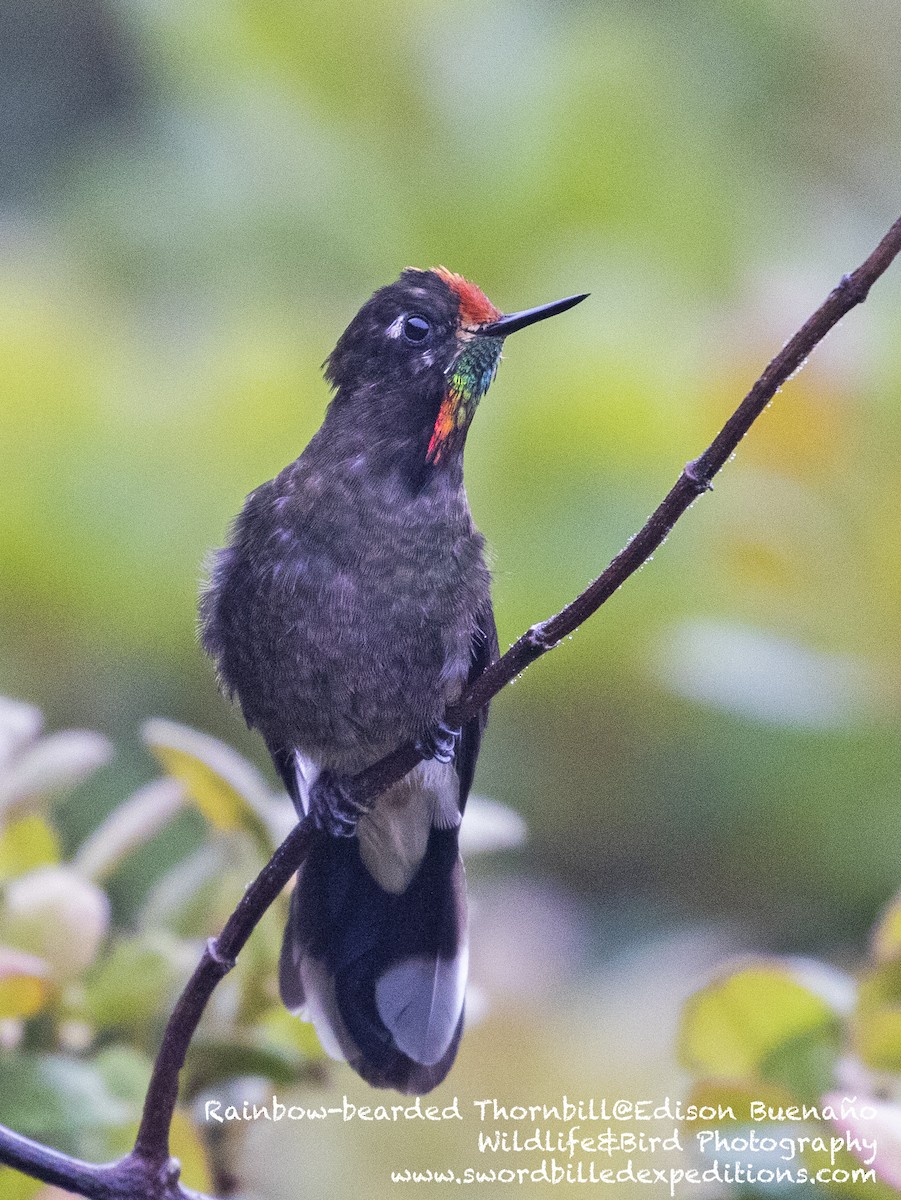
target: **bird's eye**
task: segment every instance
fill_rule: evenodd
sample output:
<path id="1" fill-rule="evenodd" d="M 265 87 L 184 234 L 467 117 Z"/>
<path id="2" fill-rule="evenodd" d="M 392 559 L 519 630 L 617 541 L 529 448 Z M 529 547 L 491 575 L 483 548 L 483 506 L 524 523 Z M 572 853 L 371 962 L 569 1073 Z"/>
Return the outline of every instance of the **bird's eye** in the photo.
<path id="1" fill-rule="evenodd" d="M 403 336 L 408 341 L 415 344 L 419 344 L 425 341 L 431 331 L 431 323 L 424 317 L 420 315 L 412 315 L 405 318 L 402 327 Z"/>

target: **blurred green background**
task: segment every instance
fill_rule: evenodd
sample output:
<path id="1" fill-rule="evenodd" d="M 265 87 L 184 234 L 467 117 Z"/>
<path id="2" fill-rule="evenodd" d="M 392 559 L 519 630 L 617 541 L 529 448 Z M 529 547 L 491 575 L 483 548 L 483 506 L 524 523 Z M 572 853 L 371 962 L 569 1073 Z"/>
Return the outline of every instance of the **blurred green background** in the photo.
<path id="1" fill-rule="evenodd" d="M 328 395 L 318 367 L 361 302 L 406 265 L 448 265 L 509 311 L 586 289 L 592 300 L 510 344 L 498 379 L 479 411 L 466 452 L 469 500 L 492 549 L 501 647 L 580 590 L 641 524 L 688 459 L 703 448 L 770 357 L 897 216 L 901 110 L 897 55 L 901 16 L 896 0 L 727 0 L 510 2 L 69 0 L 2 2 L 0 28 L 0 691 L 43 707 L 50 725 L 102 729 L 118 754 L 59 814 L 72 845 L 154 769 L 137 735 L 141 721 L 156 713 L 219 735 L 264 765 L 265 753 L 221 698 L 195 639 L 196 597 L 204 562 L 248 492 L 298 454 L 320 421 Z M 896 268 L 775 401 L 709 495 L 603 613 L 496 701 L 476 787 L 524 814 L 531 836 L 522 852 L 473 866 L 474 976 L 488 1003 L 441 1095 L 665 1090 L 676 1079 L 670 1032 L 678 998 L 732 949 L 784 949 L 849 959 L 900 880 L 901 618 L 901 275 Z M 301 1159 L 328 1196 L 371 1154 L 400 1159 L 401 1135 L 310 1137 L 305 1129 L 253 1129 L 245 1151 L 259 1196 L 291 1196 Z M 155 877 L 201 829 L 187 817 L 111 885 L 122 922 Z M 342 1067 L 333 1086 L 356 1088 Z"/>

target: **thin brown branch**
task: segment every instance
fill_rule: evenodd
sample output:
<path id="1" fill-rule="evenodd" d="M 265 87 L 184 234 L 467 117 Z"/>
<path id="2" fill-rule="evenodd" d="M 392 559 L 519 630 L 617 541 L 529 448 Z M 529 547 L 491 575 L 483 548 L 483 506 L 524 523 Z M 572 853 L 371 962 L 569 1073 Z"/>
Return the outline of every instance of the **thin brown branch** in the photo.
<path id="1" fill-rule="evenodd" d="M 87 1163 L 55 1150 L 0 1125 L 0 1162 L 42 1182 L 66 1188 L 81 1195 L 107 1200 L 108 1192 L 104 1190 L 106 1172 L 116 1170 L 116 1165 L 105 1167 Z"/>
<path id="2" fill-rule="evenodd" d="M 674 486 L 643 527 L 597 579 L 557 615 L 529 629 L 503 656 L 481 673 L 444 717 L 451 727 L 463 725 L 530 664 L 560 642 L 586 620 L 650 557 L 693 501 L 710 487 L 710 482 L 782 384 L 802 365 L 813 349 L 850 309 L 864 300 L 873 282 L 886 270 L 901 248 L 901 217 L 867 259 L 851 276 L 845 276 L 818 310 L 775 357 L 705 452 L 685 468 Z M 171 1050 L 164 1045 L 150 1091 L 138 1146 L 146 1153 L 161 1153 L 161 1130 L 167 1129 L 177 1092 L 177 1077 L 193 1028 L 182 1027 L 183 1016 L 199 1016 L 218 978 L 215 965 L 206 954 L 188 988 L 192 998 L 184 1014 L 174 1013 L 166 1036 L 171 1035 Z M 414 744 L 408 742 L 355 777 L 348 788 L 358 802 L 368 802 L 409 772 L 424 757 Z M 301 836 L 306 820 L 277 851 L 278 877 L 286 881 L 301 862 L 309 839 Z M 249 935 L 252 923 L 238 946 L 225 939 L 232 921 L 219 939 L 220 952 L 233 957 Z M 242 900 L 242 906 L 257 906 L 256 883 Z M 267 907 L 280 888 L 267 889 Z M 180 1057 L 168 1061 L 177 1044 Z"/>
<path id="3" fill-rule="evenodd" d="M 96 1165 L 85 1162 L 41 1144 L 0 1125 L 0 1163 L 31 1177 L 93 1200 L 208 1200 L 200 1194 L 183 1187 L 179 1181 L 179 1164 L 173 1160 L 160 1163 L 147 1161 L 133 1153 L 113 1163 Z"/>
<path id="4" fill-rule="evenodd" d="M 866 261 L 851 274 L 845 276 L 811 317 L 776 355 L 704 453 L 687 464 L 673 487 L 642 528 L 608 566 L 577 598 L 556 615 L 528 629 L 505 654 L 487 667 L 467 689 L 459 701 L 448 710 L 444 720 L 451 726 L 462 726 L 529 665 L 558 644 L 598 610 L 623 583 L 650 558 L 694 500 L 710 488 L 712 480 L 734 452 L 738 444 L 781 387 L 803 364 L 822 339 L 851 309 L 865 300 L 874 282 L 886 271 L 901 249 L 901 218 L 897 219 Z M 422 756 L 408 743 L 354 778 L 355 797 L 370 800 L 405 775 Z"/>
<path id="5" fill-rule="evenodd" d="M 193 1195 L 178 1184 L 178 1167 L 169 1157 L 169 1132 L 178 1094 L 179 1077 L 189 1045 L 213 990 L 231 967 L 259 920 L 303 861 L 308 850 L 312 828 L 308 818 L 298 824 L 246 892 L 218 938 L 211 940 L 170 1017 L 154 1069 L 134 1151 L 119 1163 L 98 1167 L 70 1158 L 0 1126 L 0 1161 L 37 1178 L 99 1200 L 173 1200 Z M 801 367 L 812 351 L 845 314 L 865 300 L 871 287 L 901 250 L 901 217 L 863 264 L 849 276 L 845 276 L 815 313 L 774 358 L 704 453 L 687 464 L 675 484 L 636 536 L 577 598 L 553 617 L 528 629 L 511 648 L 476 678 L 444 718 L 450 726 L 459 726 L 472 719 L 492 698 L 528 666 L 580 626 L 652 555 L 695 499 L 709 489 L 712 480 L 783 383 Z M 366 804 L 412 769 L 424 756 L 410 743 L 399 748 L 349 781 L 352 796 Z"/>
<path id="6" fill-rule="evenodd" d="M 309 818 L 299 823 L 277 849 L 271 859 L 248 888 L 218 937 L 210 939 L 168 1022 L 145 1100 L 142 1118 L 135 1146 L 135 1154 L 149 1161 L 161 1163 L 169 1158 L 168 1135 L 178 1094 L 179 1077 L 189 1045 L 207 1003 L 215 987 L 234 965 L 235 959 L 264 913 L 278 896 L 306 856 L 312 830 Z"/>

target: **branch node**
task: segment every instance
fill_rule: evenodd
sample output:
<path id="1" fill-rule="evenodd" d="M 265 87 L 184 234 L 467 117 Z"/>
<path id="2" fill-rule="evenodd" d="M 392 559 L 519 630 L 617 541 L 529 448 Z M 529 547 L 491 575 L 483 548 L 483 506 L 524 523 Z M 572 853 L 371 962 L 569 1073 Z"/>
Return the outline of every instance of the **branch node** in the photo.
<path id="1" fill-rule="evenodd" d="M 236 959 L 222 955 L 219 949 L 217 937 L 210 937 L 207 941 L 206 946 L 206 950 L 209 957 L 222 971 L 223 975 L 226 974 L 234 968 L 236 964 Z"/>
<path id="2" fill-rule="evenodd" d="M 181 1175 L 181 1163 L 179 1159 L 171 1156 L 164 1164 L 159 1173 L 160 1181 L 165 1188 L 172 1188 L 178 1183 Z"/>
<path id="3" fill-rule="evenodd" d="M 706 472 L 700 470 L 700 457 L 688 462 L 683 470 L 683 475 L 692 486 L 698 496 L 713 490 L 713 484 Z"/>
<path id="4" fill-rule="evenodd" d="M 835 290 L 835 294 L 845 294 L 849 296 L 853 306 L 861 303 L 866 299 L 872 282 L 860 279 L 857 272 L 843 275 Z"/>
<path id="5" fill-rule="evenodd" d="M 559 639 L 548 636 L 546 631 L 548 622 L 540 622 L 530 627 L 525 633 L 524 639 L 527 644 L 543 653 L 554 648 L 559 643 Z"/>

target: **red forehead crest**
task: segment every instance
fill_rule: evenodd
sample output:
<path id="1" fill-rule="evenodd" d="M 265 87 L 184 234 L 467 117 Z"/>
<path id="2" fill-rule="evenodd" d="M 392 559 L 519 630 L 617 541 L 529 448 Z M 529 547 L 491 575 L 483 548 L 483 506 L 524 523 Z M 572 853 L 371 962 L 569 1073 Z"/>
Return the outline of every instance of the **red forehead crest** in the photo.
<path id="1" fill-rule="evenodd" d="M 452 273 L 442 266 L 433 270 L 459 297 L 460 307 L 460 318 L 462 326 L 476 326 L 497 320 L 502 314 L 487 298 L 479 288 L 458 274 Z"/>

